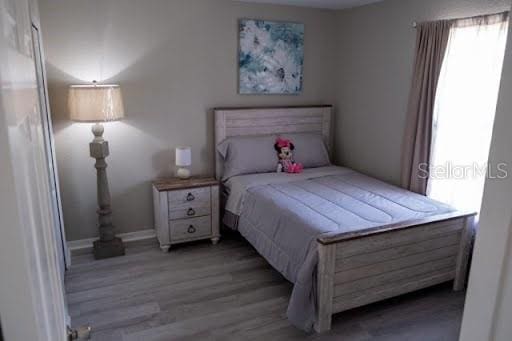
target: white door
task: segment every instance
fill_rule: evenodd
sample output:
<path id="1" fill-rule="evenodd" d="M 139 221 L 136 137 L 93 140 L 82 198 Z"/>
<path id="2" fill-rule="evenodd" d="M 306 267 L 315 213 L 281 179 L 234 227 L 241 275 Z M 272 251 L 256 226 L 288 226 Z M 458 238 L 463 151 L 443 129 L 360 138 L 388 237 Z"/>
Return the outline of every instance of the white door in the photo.
<path id="1" fill-rule="evenodd" d="M 67 339 L 66 332 L 67 314 L 62 277 L 59 265 L 57 239 L 52 209 L 51 190 L 45 144 L 45 139 L 40 105 L 28 0 L 0 0 L 0 191 L 0 314 L 3 335 L 7 341 L 25 340 L 38 341 L 59 341 Z"/>
<path id="2" fill-rule="evenodd" d="M 57 251 L 60 271 L 63 279 L 65 271 L 70 265 L 70 255 L 67 247 L 64 228 L 57 169 L 51 117 L 49 107 L 43 53 L 40 42 L 41 36 L 39 30 L 33 22 L 32 25 L 32 37 L 34 52 L 34 58 L 37 76 L 38 89 L 43 133 L 45 141 L 45 150 L 48 168 L 48 173 L 50 188 L 51 205 L 52 209 L 57 247 Z"/>

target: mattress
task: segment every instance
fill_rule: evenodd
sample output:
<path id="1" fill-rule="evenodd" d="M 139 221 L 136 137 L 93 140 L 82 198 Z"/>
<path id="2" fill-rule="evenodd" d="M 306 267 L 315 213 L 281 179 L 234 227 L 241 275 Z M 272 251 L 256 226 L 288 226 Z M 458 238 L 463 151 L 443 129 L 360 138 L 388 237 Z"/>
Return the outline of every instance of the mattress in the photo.
<path id="1" fill-rule="evenodd" d="M 330 166 L 306 170 L 301 174 L 268 173 L 237 176 L 230 179 L 225 184 L 229 194 L 226 205 L 226 210 L 238 218 L 238 230 L 274 268 L 294 284 L 287 312 L 288 319 L 296 326 L 307 331 L 311 330 L 315 321 L 316 293 L 317 238 L 326 233 L 340 233 L 365 230 L 380 226 L 433 216 L 454 211 L 450 206 L 441 203 L 372 178 L 347 168 Z"/>

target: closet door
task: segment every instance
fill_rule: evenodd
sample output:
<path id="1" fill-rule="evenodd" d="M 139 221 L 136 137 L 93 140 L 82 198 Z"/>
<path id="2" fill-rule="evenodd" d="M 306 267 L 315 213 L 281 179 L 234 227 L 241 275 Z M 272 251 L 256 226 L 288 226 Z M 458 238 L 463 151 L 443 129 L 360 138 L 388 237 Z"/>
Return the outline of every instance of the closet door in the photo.
<path id="1" fill-rule="evenodd" d="M 56 160 L 51 117 L 49 108 L 45 70 L 40 40 L 40 32 L 36 26 L 32 24 L 32 37 L 37 78 L 41 118 L 43 132 L 45 143 L 45 149 L 48 168 L 48 173 L 50 188 L 50 194 L 56 240 L 58 260 L 63 281 L 66 268 L 70 265 L 70 255 L 67 247 L 64 228 L 59 185 Z"/>

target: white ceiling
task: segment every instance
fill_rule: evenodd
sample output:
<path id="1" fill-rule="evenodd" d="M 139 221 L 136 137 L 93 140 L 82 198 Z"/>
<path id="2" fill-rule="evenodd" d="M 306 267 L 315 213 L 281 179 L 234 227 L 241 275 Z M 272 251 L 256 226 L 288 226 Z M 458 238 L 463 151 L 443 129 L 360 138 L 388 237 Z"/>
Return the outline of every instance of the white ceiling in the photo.
<path id="1" fill-rule="evenodd" d="M 372 3 L 383 1 L 384 0 L 236 0 L 241 2 L 262 3 L 266 3 L 284 5 L 288 5 L 297 6 L 318 8 L 333 9 L 343 9 L 360 6 Z"/>

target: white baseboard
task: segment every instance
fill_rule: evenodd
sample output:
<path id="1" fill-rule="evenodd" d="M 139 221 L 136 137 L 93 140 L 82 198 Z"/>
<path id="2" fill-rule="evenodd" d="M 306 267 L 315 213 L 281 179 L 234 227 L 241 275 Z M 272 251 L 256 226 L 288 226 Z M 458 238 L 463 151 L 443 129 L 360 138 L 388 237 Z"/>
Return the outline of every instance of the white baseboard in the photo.
<path id="1" fill-rule="evenodd" d="M 117 234 L 117 237 L 121 238 L 125 242 L 131 242 L 156 238 L 156 231 L 153 229 L 142 230 L 133 232 Z M 69 241 L 67 243 L 69 249 L 72 254 L 92 252 L 93 246 L 93 242 L 99 238 L 89 238 L 85 239 Z"/>

